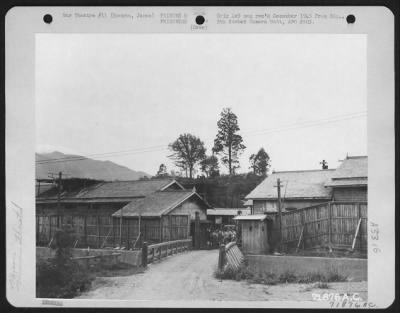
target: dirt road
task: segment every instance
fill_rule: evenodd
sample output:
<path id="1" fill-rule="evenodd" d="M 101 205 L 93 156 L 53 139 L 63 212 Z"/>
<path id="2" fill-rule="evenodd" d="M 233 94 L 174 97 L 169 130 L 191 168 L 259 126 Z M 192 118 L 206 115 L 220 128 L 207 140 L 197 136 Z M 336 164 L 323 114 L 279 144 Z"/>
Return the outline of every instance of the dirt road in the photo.
<path id="1" fill-rule="evenodd" d="M 210 251 L 193 251 L 170 257 L 160 263 L 150 264 L 144 273 L 123 277 L 116 277 L 98 278 L 95 283 L 94 289 L 80 296 L 79 298 L 94 299 L 120 299 L 143 300 L 224 300 L 248 301 L 253 300 L 261 301 L 270 300 L 312 300 L 312 293 L 322 293 L 326 292 L 333 293 L 358 292 L 362 298 L 366 299 L 367 293 L 367 282 L 339 283 L 330 283 L 330 289 L 312 289 L 311 285 L 295 284 L 283 284 L 271 286 L 259 284 L 250 284 L 243 281 L 219 280 L 214 278 L 213 274 L 218 260 L 218 250 Z"/>

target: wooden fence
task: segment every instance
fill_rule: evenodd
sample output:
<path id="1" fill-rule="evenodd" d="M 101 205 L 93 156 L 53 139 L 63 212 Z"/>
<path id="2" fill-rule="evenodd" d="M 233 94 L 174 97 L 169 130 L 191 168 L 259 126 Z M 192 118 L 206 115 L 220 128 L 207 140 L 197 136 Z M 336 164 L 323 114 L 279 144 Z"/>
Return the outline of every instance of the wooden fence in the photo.
<path id="1" fill-rule="evenodd" d="M 189 238 L 190 220 L 189 215 L 177 215 L 164 218 L 141 218 L 140 223 L 138 218 L 126 218 L 122 219 L 106 215 L 36 215 L 36 225 L 37 245 L 48 245 L 52 240 L 58 227 L 64 227 L 68 225 L 72 227 L 76 239 L 75 243 L 75 247 L 89 247 L 93 248 L 116 247 L 124 247 L 125 249 L 140 248 L 145 240 L 150 244 L 168 241 L 185 239 Z"/>
<path id="2" fill-rule="evenodd" d="M 289 212 L 282 213 L 282 229 L 281 233 L 283 246 L 288 248 L 305 249 L 322 247 L 352 249 L 363 251 L 367 250 L 367 202 L 329 202 Z"/>
<path id="3" fill-rule="evenodd" d="M 172 241 L 149 245 L 145 242 L 142 248 L 142 266 L 146 267 L 148 263 L 153 263 L 156 261 L 161 261 L 162 259 L 172 255 L 186 251 L 191 250 L 192 246 L 192 238 L 189 239 Z"/>
<path id="4" fill-rule="evenodd" d="M 234 270 L 237 270 L 243 262 L 244 260 L 244 256 L 240 249 L 238 247 L 236 243 L 237 242 L 231 242 L 226 245 L 222 244 L 220 246 L 218 264 L 218 268 L 219 270 L 223 270 L 227 268 L 230 268 Z"/>

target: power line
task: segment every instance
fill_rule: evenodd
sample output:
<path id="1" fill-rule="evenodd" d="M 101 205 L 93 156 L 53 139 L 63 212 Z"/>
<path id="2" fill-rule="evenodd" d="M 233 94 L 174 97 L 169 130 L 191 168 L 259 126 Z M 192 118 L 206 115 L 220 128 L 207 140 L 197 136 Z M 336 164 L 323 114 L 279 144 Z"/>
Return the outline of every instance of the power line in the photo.
<path id="1" fill-rule="evenodd" d="M 88 158 L 86 157 L 99 157 L 103 156 L 105 157 L 109 156 L 113 156 L 113 154 L 122 154 L 137 151 L 141 152 L 141 150 L 145 150 L 150 149 L 165 148 L 165 145 L 161 145 L 157 146 L 153 146 L 141 148 L 136 148 L 134 149 L 117 151 L 113 152 L 103 153 L 89 154 L 84 157 L 82 156 L 67 157 L 50 159 L 36 161 L 36 163 L 46 163 L 52 161 L 72 160 L 76 159 L 83 160 Z"/>
<path id="2" fill-rule="evenodd" d="M 249 132 L 247 132 L 247 134 L 254 134 L 249 136 L 255 136 L 267 133 L 284 131 L 301 128 L 316 126 L 329 123 L 352 119 L 360 117 L 366 116 L 366 112 L 358 112 L 352 114 L 335 116 L 330 118 L 321 119 L 312 121 L 307 121 L 297 124 L 290 125 L 281 127 L 266 129 L 262 129 Z"/>
<path id="3" fill-rule="evenodd" d="M 265 129 L 255 130 L 241 133 L 248 137 L 257 136 L 269 133 L 287 131 L 303 128 L 310 127 L 352 119 L 360 117 L 366 116 L 366 112 L 355 112 L 350 114 L 334 116 L 329 118 L 326 118 L 298 123 L 291 125 L 280 127 Z M 103 158 L 104 157 L 115 157 L 132 155 L 167 150 L 169 145 L 159 145 L 157 146 L 153 146 L 142 148 L 138 148 L 126 150 L 104 153 L 89 154 L 85 156 L 68 157 L 51 159 L 41 160 L 35 162 L 39 165 L 41 164 L 60 163 L 74 161 L 80 161 L 85 160 L 89 157 Z M 209 139 L 204 142 L 211 143 L 215 140 Z"/>

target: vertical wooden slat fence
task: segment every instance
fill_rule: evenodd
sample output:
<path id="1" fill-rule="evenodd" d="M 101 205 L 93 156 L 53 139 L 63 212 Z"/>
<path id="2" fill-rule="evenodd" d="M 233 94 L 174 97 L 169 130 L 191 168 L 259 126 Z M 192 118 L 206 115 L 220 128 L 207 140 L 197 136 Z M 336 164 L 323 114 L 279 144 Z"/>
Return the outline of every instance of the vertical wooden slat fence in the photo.
<path id="1" fill-rule="evenodd" d="M 289 212 L 282 213 L 282 242 L 285 247 L 290 248 L 299 246 L 304 249 L 323 247 L 334 248 L 343 248 L 347 249 L 351 247 L 355 236 L 358 223 L 361 218 L 360 227 L 356 241 L 355 250 L 367 250 L 367 214 L 368 210 L 366 202 L 329 202 Z"/>
<path id="2" fill-rule="evenodd" d="M 124 218 L 120 224 L 120 218 L 114 218 L 108 215 L 67 215 L 65 214 L 59 217 L 54 215 L 37 215 L 36 220 L 37 244 L 42 245 L 47 245 L 54 236 L 57 226 L 57 219 L 59 218 L 61 227 L 68 225 L 73 228 L 77 247 L 89 247 L 93 248 L 116 247 L 122 246 L 126 249 L 139 249 L 146 240 L 149 245 L 162 242 L 181 240 L 189 238 L 190 219 L 189 215 L 178 215 L 164 216 L 161 218 L 141 218 L 139 231 L 139 222 L 138 218 Z"/>

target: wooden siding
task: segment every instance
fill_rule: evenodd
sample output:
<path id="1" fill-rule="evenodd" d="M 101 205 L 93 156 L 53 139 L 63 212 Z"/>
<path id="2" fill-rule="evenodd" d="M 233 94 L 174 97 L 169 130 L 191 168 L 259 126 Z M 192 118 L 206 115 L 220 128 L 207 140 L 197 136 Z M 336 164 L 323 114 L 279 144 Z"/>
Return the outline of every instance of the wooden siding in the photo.
<path id="1" fill-rule="evenodd" d="M 267 226 L 265 222 L 259 221 L 248 221 L 244 220 L 240 221 L 241 227 L 241 231 L 242 249 L 244 253 L 249 254 L 264 254 L 269 252 L 268 238 L 267 233 Z"/>
<path id="2" fill-rule="evenodd" d="M 365 187 L 346 187 L 348 188 L 342 187 L 344 188 L 334 188 L 333 195 L 334 200 L 337 201 L 367 201 L 367 188 Z"/>
<path id="3" fill-rule="evenodd" d="M 41 215 L 76 215 L 80 216 L 87 215 L 110 215 L 124 206 L 129 202 L 123 202 L 121 203 L 96 203 L 92 204 L 78 203 L 74 204 L 70 203 L 60 203 L 60 210 L 57 209 L 57 204 L 36 204 L 36 214 Z"/>
<path id="4" fill-rule="evenodd" d="M 189 234 L 190 226 L 190 219 L 189 215 L 167 215 L 162 217 L 162 241 L 173 241 L 188 238 Z"/>
<path id="5" fill-rule="evenodd" d="M 195 214 L 197 210 L 199 213 L 200 220 L 206 220 L 207 218 L 206 211 L 207 213 L 207 208 L 203 205 L 198 202 L 200 201 L 188 200 L 184 202 L 184 203 L 177 207 L 168 214 L 171 215 L 189 214 L 192 221 L 193 220 L 195 219 Z"/>

